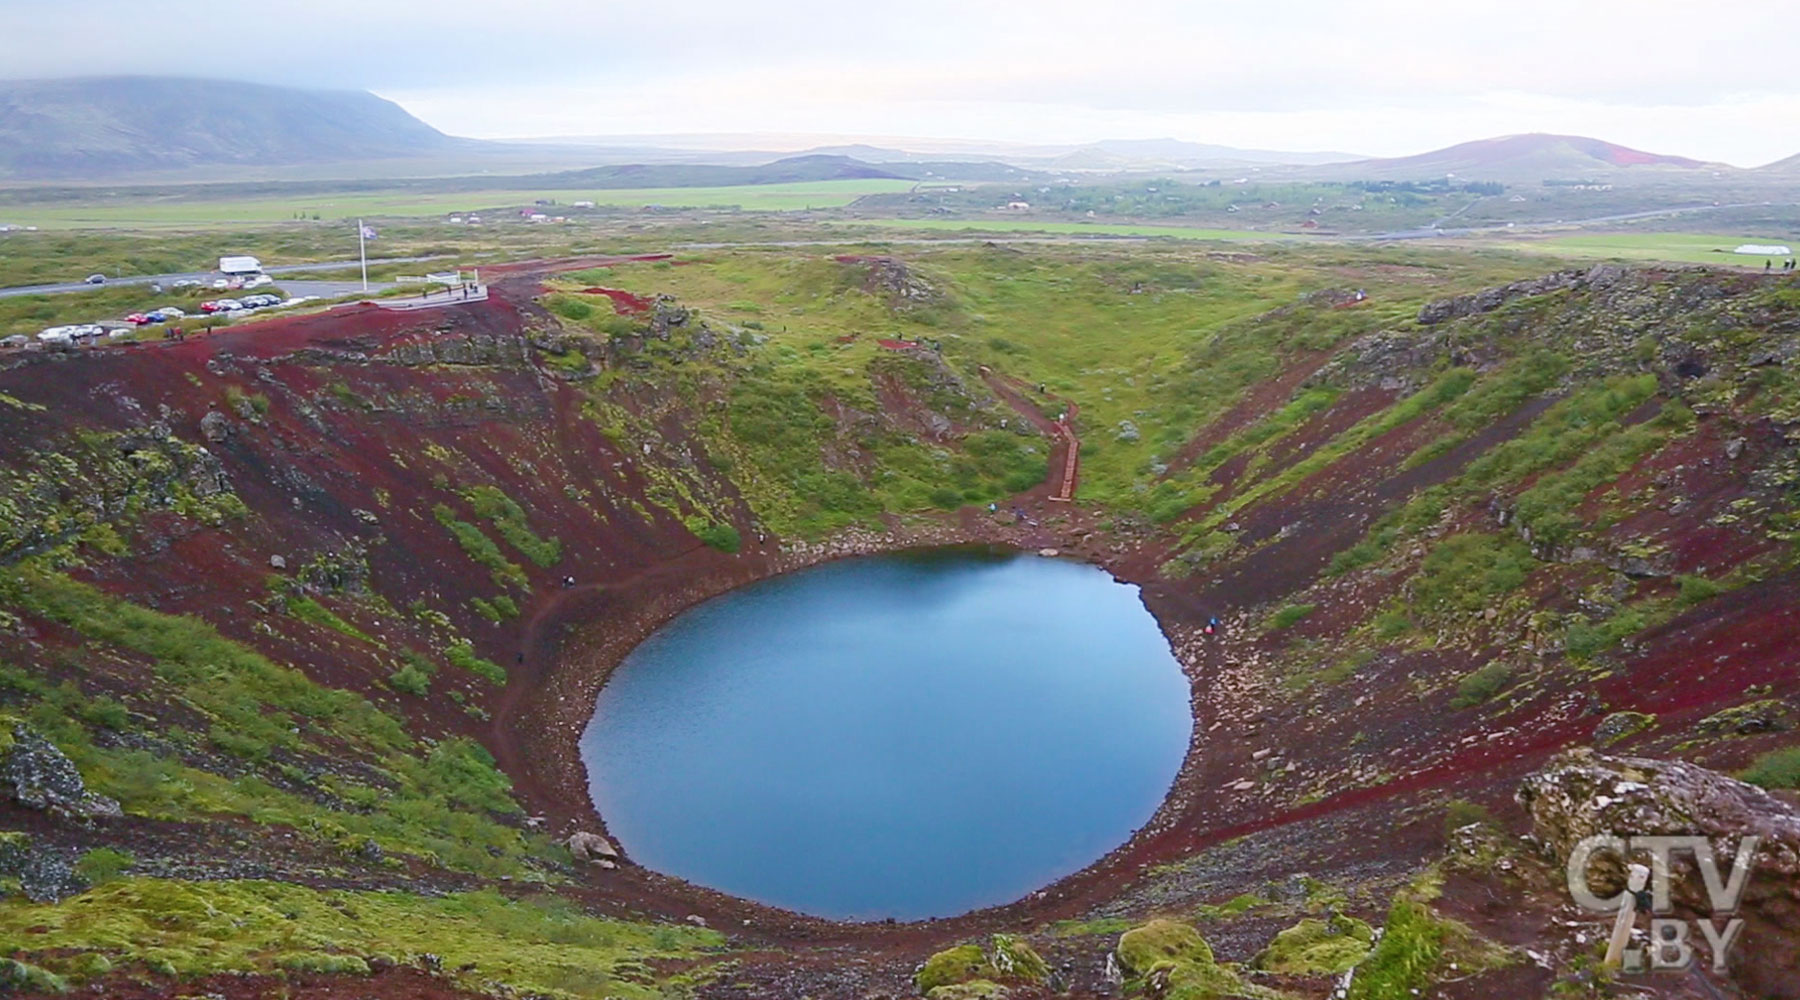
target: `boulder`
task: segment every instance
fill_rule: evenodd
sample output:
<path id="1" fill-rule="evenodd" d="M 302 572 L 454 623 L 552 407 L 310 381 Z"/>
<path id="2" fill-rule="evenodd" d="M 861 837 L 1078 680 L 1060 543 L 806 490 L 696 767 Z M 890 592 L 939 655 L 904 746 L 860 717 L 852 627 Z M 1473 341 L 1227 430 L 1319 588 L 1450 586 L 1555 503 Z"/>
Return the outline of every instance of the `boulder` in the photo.
<path id="1" fill-rule="evenodd" d="M 1732 845 L 1746 834 L 1760 836 L 1756 874 L 1791 879 L 1800 874 L 1800 810 L 1762 789 L 1688 762 L 1609 756 L 1578 748 L 1560 755 L 1524 781 L 1516 796 L 1533 820 L 1533 836 L 1563 859 L 1576 842 L 1590 836 L 1701 835 Z M 1800 883 L 1790 889 L 1800 901 Z"/>
<path id="2" fill-rule="evenodd" d="M 1735 851 L 1747 835 L 1760 838 L 1737 913 L 1747 921 L 1743 936 L 1730 953 L 1733 979 L 1751 995 L 1776 1000 L 1800 1000 L 1800 839 L 1800 809 L 1762 789 L 1692 763 L 1605 755 L 1581 748 L 1563 753 L 1524 780 L 1516 796 L 1532 818 L 1533 837 L 1564 864 L 1578 841 L 1591 836 L 1702 836 L 1711 841 L 1722 875 L 1728 878 Z M 1714 912 L 1704 881 L 1690 852 L 1676 851 L 1671 860 L 1671 896 L 1679 915 L 1709 917 Z M 1591 888 L 1601 896 L 1619 891 L 1625 883 L 1622 860 L 1607 851 L 1595 854 L 1588 873 Z"/>
<path id="3" fill-rule="evenodd" d="M 64 857 L 41 849 L 28 855 L 18 875 L 20 889 L 32 902 L 45 903 L 56 902 L 85 891 L 91 886 Z"/>
<path id="4" fill-rule="evenodd" d="M 23 723 L 17 723 L 13 729 L 11 744 L 0 758 L 0 789 L 22 805 L 70 818 L 117 817 L 122 813 L 116 801 L 87 791 L 81 775 L 69 758 L 53 744 Z"/>
<path id="5" fill-rule="evenodd" d="M 577 861 L 596 863 L 609 867 L 617 863 L 620 857 L 619 853 L 607 838 L 591 832 L 583 831 L 571 835 L 565 843 Z"/>
<path id="6" fill-rule="evenodd" d="M 208 412 L 200 421 L 200 431 L 205 440 L 212 443 L 220 443 L 226 440 L 232 433 L 232 425 L 230 420 L 221 412 L 214 410 Z"/>
<path id="7" fill-rule="evenodd" d="M 1514 300 L 1590 285 L 1609 287 L 1623 276 L 1623 271 L 1596 268 L 1587 272 L 1571 271 L 1555 272 L 1540 278 L 1524 280 L 1500 287 L 1487 289 L 1474 294 L 1432 301 L 1423 306 L 1417 319 L 1420 325 L 1431 326 L 1450 320 L 1493 311 Z"/>
<path id="8" fill-rule="evenodd" d="M 1596 728 L 1594 736 L 1595 743 L 1602 746 L 1611 745 L 1634 735 L 1655 724 L 1657 717 L 1651 714 L 1629 711 L 1608 714 Z"/>

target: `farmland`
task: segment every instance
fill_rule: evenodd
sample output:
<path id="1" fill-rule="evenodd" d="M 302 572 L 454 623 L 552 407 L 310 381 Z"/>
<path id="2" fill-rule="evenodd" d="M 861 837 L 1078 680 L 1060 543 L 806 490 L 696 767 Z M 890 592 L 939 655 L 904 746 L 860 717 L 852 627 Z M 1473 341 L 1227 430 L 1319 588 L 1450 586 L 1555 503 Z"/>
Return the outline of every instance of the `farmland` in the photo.
<path id="1" fill-rule="evenodd" d="M 1508 242 L 1509 246 L 1528 252 L 1553 254 L 1564 257 L 1673 262 L 1730 267 L 1761 269 L 1765 258 L 1761 256 L 1739 256 L 1729 251 L 1746 242 L 1764 243 L 1773 242 L 1794 246 L 1795 240 L 1774 241 L 1737 235 L 1717 235 L 1659 232 L 1640 233 L 1589 233 L 1553 236 L 1541 239 Z"/>
<path id="2" fill-rule="evenodd" d="M 0 208 L 0 222 L 51 229 L 110 228 L 129 229 L 235 225 L 365 217 L 409 218 L 555 202 L 544 211 L 565 215 L 574 201 L 592 201 L 596 207 L 635 209 L 647 206 L 778 211 L 840 207 L 866 194 L 907 190 L 913 182 L 893 179 L 862 179 L 721 187 L 584 190 L 501 190 L 470 192 L 346 192 L 289 196 L 209 199 L 187 197 L 177 193 L 120 200 L 101 198 L 70 202 L 20 203 Z"/>

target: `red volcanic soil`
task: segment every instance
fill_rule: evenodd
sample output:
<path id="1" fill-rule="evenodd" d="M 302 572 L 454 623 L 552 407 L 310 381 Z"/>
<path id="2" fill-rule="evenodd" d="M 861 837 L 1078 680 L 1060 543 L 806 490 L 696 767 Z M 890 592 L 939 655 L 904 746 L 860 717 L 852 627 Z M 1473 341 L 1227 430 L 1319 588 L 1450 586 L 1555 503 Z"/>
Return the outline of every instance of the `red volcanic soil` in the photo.
<path id="1" fill-rule="evenodd" d="M 168 612 L 190 613 L 326 683 L 359 691 L 406 718 L 416 736 L 468 735 L 483 740 L 515 783 L 521 802 L 556 834 L 605 827 L 591 807 L 575 743 L 607 674 L 634 645 L 682 610 L 737 585 L 832 558 L 919 545 L 983 542 L 1034 550 L 1052 546 L 1138 583 L 1190 677 L 1195 736 L 1170 796 L 1144 830 L 1096 864 L 1010 905 L 950 919 L 899 925 L 834 923 L 770 909 L 636 867 L 583 872 L 569 894 L 596 912 L 680 919 L 697 914 L 744 946 L 732 975 L 771 995 L 860 996 L 903 989 L 913 964 L 944 942 L 1101 913 L 1187 911 L 1301 872 L 1386 887 L 1442 850 L 1443 800 L 1460 796 L 1504 809 L 1519 779 L 1557 750 L 1587 743 L 1608 711 L 1656 712 L 1659 722 L 1615 749 L 1668 751 L 1701 719 L 1758 688 L 1779 699 L 1800 697 L 1792 650 L 1800 643 L 1800 580 L 1780 573 L 1688 610 L 1619 651 L 1604 677 L 1572 670 L 1526 618 L 1497 617 L 1481 634 L 1394 645 L 1337 684 L 1282 686 L 1268 671 L 1300 642 L 1327 648 L 1404 588 L 1405 576 L 1390 569 L 1321 577 L 1329 559 L 1362 538 L 1373 520 L 1527 427 L 1553 400 L 1534 399 L 1432 459 L 1407 468 L 1405 458 L 1449 429 L 1428 416 L 1397 427 L 1234 517 L 1237 549 L 1185 580 L 1161 575 L 1175 540 L 1051 498 L 1074 467 L 1073 431 L 1044 416 L 1030 387 L 985 370 L 985 385 L 1051 441 L 1049 481 L 988 514 L 975 508 L 811 545 L 761 536 L 730 480 L 713 471 L 707 484 L 744 535 L 741 553 L 710 550 L 651 497 L 670 467 L 713 468 L 685 413 L 619 400 L 657 418 L 661 442 L 616 441 L 582 413 L 586 394 L 536 361 L 526 329 L 551 322 L 531 298 L 547 273 L 615 263 L 620 257 L 500 268 L 489 300 L 409 313 L 356 307 L 232 327 L 202 339 L 34 358 L 0 372 L 0 390 L 44 411 L 0 406 L 0 461 L 57 447 L 72 426 L 135 432 L 154 422 L 185 441 L 204 441 L 254 515 L 215 529 L 156 514 L 134 531 L 132 559 L 95 562 L 81 577 Z M 445 612 L 511 678 L 497 696 L 472 678 L 439 677 L 493 710 L 485 723 L 445 702 L 394 694 L 382 682 L 392 668 L 382 651 L 318 626 L 243 611 L 245 595 L 263 596 L 275 554 L 294 567 L 319 554 L 360 552 L 372 587 L 398 609 L 416 599 Z M 1699 432 L 1641 461 L 1617 486 L 1632 496 L 1660 482 L 1687 503 L 1634 509 L 1610 530 L 1667 537 L 1674 570 L 1685 571 L 1756 557 L 1767 543 L 1724 526 L 1756 462 L 1785 444 L 1776 428 L 1754 427 L 1738 461 L 1724 461 L 1724 419 L 1703 415 Z M 549 568 L 520 562 L 531 583 L 517 617 L 492 624 L 469 610 L 500 588 L 469 560 L 432 514 L 437 503 L 474 522 L 456 488 L 500 483 L 541 535 L 562 540 L 564 557 Z M 1262 475 L 1275 476 L 1396 398 L 1392 389 L 1352 389 L 1268 450 Z M 1184 446 L 1178 468 L 1277 406 L 1320 369 L 1324 355 L 1302 355 Z M 1530 665 L 1530 681 L 1489 706 L 1452 708 L 1454 678 L 1508 656 Z M 1566 613 L 1605 570 L 1551 562 L 1532 578 L 1537 605 Z M 430 631 L 348 602 L 333 609 L 394 648 L 430 648 Z M 359 995 L 452 997 L 440 982 L 396 969 L 359 983 Z M 1102 939 L 1065 943 L 1078 991 L 1104 992 Z M 1269 607 L 1304 600 L 1319 609 L 1289 633 L 1261 628 Z M 1751 737 L 1699 752 L 1714 763 L 1737 764 L 1772 738 Z M 1443 531 L 1494 530 L 1482 509 L 1448 516 Z M 1167 868 L 1204 847 L 1233 861 L 1208 869 Z M 903 415 L 919 404 L 898 385 L 882 387 L 884 404 Z M 74 637 L 34 621 L 32 643 L 73 646 Z M 263 412 L 234 410 L 226 390 L 269 400 Z M 1661 593 L 1672 585 L 1662 578 L 1626 580 L 1634 594 Z M 1352 910 L 1376 918 L 1386 899 L 1354 898 Z M 24 640 L 0 634 L 0 657 L 18 655 Z M 461 884 L 456 877 L 420 870 L 419 883 Z M 1501 932 L 1512 918 L 1465 909 Z M 1199 633 L 1212 615 L 1226 620 L 1219 635 Z M 641 297 L 596 287 L 622 306 Z M 208 441 L 200 421 L 229 428 Z"/>
<path id="2" fill-rule="evenodd" d="M 603 295 L 612 300 L 617 311 L 623 314 L 640 314 L 648 311 L 653 304 L 653 299 L 622 290 L 596 286 L 581 290 L 582 294 Z"/>

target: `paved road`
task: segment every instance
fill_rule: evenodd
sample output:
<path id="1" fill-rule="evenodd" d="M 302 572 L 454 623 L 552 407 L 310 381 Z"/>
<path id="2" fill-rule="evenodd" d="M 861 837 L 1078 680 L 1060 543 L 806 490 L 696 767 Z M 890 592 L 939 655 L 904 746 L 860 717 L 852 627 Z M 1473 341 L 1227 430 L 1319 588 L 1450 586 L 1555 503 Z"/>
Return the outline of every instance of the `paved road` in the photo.
<path id="1" fill-rule="evenodd" d="M 220 276 L 217 272 L 193 272 L 184 273 L 114 278 L 109 277 L 106 285 L 89 285 L 83 282 L 18 287 L 0 289 L 0 297 L 85 291 L 97 288 L 120 285 L 142 285 L 160 283 L 166 286 L 178 280 L 197 280 L 209 283 Z M 335 261 L 303 264 L 270 266 L 263 270 L 271 276 L 333 270 L 358 267 L 359 261 Z M 370 265 L 422 262 L 444 258 L 440 255 L 388 258 L 370 261 Z M 350 286 L 341 295 L 353 290 L 360 290 L 360 282 L 339 284 Z M 298 282 L 283 282 L 283 288 L 290 287 Z M 315 294 L 310 291 L 295 294 Z"/>
<path id="2" fill-rule="evenodd" d="M 276 285 L 293 297 L 335 298 L 359 293 L 363 291 L 361 281 L 285 280 L 281 280 Z M 396 283 L 370 281 L 368 291 L 372 294 L 396 287 Z M 229 296 L 240 297 L 244 294 L 254 294 L 256 290 L 246 292 L 226 292 L 216 293 L 221 297 Z"/>

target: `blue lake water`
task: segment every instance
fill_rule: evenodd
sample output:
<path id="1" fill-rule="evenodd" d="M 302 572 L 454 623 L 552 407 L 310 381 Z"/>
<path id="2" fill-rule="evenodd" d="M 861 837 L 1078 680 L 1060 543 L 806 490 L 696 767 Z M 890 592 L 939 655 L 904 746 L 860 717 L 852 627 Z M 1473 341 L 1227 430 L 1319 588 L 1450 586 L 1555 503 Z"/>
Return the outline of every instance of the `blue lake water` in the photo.
<path id="1" fill-rule="evenodd" d="M 960 549 L 846 560 L 753 584 L 688 610 L 631 652 L 602 690 L 581 747 L 595 804 L 613 834 L 636 863 L 706 886 L 801 912 L 841 919 L 941 917 L 1015 900 L 1102 857 L 1152 816 L 1180 767 L 1192 730 L 1187 681 L 1136 590 L 1096 568 L 1064 560 Z"/>

